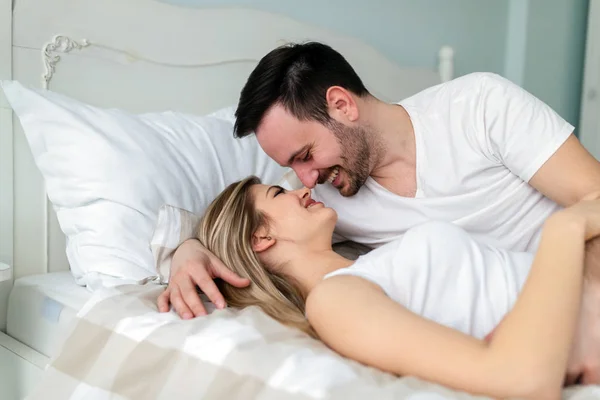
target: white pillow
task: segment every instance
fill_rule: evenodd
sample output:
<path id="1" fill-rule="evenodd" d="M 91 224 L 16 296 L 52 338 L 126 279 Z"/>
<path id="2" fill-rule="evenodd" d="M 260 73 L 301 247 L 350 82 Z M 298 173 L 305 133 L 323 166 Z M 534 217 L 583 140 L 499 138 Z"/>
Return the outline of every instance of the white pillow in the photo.
<path id="1" fill-rule="evenodd" d="M 78 282 L 93 288 L 157 278 L 150 246 L 158 211 L 163 204 L 169 204 L 201 215 L 211 200 L 230 183 L 251 174 L 258 176 L 266 182 L 277 182 L 287 170 L 279 166 L 264 153 L 252 135 L 242 139 L 234 139 L 232 109 L 222 110 L 215 116 L 193 116 L 170 111 L 137 115 L 116 109 L 101 109 L 50 91 L 27 88 L 15 81 L 2 81 L 2 87 L 24 130 L 35 161 L 45 180 L 48 196 L 56 212 L 62 230 L 67 238 L 67 255 L 72 271 Z"/>

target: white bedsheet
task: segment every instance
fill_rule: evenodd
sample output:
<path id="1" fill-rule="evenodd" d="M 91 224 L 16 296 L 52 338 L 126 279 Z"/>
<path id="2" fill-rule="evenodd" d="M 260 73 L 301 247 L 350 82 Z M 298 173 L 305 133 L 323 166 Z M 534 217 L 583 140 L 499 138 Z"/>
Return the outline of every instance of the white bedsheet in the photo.
<path id="1" fill-rule="evenodd" d="M 399 378 L 340 356 L 321 343 L 294 329 L 280 325 L 254 306 L 241 311 L 230 309 L 214 311 L 208 316 L 183 321 L 174 313 L 158 313 L 155 301 L 165 288 L 152 285 L 139 286 L 125 285 L 119 287 L 99 290 L 77 315 L 61 350 L 48 366 L 39 385 L 30 395 L 29 400 L 64 399 L 77 400 L 138 399 L 317 400 L 377 399 L 444 400 L 473 400 L 486 398 L 457 391 L 412 377 Z M 600 387 L 588 386 L 565 390 L 563 398 L 571 400 L 600 398 Z"/>
<path id="2" fill-rule="evenodd" d="M 71 273 L 66 271 L 61 272 L 23 277 L 16 280 L 10 295 L 7 316 L 7 334 L 43 354 L 49 357 L 53 356 L 62 342 L 65 327 L 72 321 L 78 311 L 93 294 L 81 286 L 77 285 Z"/>

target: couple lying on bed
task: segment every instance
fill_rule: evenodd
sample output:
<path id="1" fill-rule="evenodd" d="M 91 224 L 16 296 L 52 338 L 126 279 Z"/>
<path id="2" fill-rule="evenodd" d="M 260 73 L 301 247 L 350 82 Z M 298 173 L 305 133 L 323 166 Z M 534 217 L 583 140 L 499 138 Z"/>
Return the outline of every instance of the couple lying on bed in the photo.
<path id="1" fill-rule="evenodd" d="M 219 307 L 257 305 L 274 318 L 322 340 L 342 355 L 399 375 L 413 375 L 465 391 L 497 397 L 559 398 L 563 382 L 598 383 L 600 293 L 598 272 L 600 218 L 600 164 L 578 142 L 570 125 L 537 98 L 504 79 L 492 74 L 471 74 L 425 90 L 395 105 L 382 102 L 369 93 L 350 65 L 332 48 L 316 43 L 280 47 L 262 58 L 242 91 L 236 115 L 235 133 L 239 138 L 254 132 L 263 150 L 279 164 L 291 167 L 307 189 L 287 191 L 250 178 L 229 186 L 208 208 L 198 229 L 198 240 L 185 241 L 175 253 L 168 287 L 158 300 L 162 312 L 172 307 L 185 319 L 206 313 L 196 293 L 197 286 Z M 332 251 L 332 240 L 349 239 L 374 249 L 354 262 Z M 212 279 L 221 278 L 218 288 Z"/>

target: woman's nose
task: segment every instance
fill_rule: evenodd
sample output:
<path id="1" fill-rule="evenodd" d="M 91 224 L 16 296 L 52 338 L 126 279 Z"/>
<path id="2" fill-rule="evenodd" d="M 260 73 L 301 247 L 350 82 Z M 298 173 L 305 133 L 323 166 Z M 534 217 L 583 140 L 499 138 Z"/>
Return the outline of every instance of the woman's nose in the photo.
<path id="1" fill-rule="evenodd" d="M 309 188 L 305 187 L 301 188 L 296 191 L 298 196 L 301 198 L 303 198 L 310 197 L 311 191 Z"/>

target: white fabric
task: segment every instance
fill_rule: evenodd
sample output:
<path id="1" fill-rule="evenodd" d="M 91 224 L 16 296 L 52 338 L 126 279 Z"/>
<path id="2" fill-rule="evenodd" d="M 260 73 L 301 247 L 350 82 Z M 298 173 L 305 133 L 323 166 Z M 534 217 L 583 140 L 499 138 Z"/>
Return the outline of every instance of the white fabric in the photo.
<path id="1" fill-rule="evenodd" d="M 68 325 L 79 311 L 92 295 L 86 288 L 76 284 L 75 280 L 71 273 L 69 271 L 23 277 L 15 280 L 13 288 L 9 296 L 9 304 L 7 312 L 7 334 L 48 357 L 55 355 L 61 344 Z"/>
<path id="2" fill-rule="evenodd" d="M 346 238 L 375 248 L 402 236 L 407 229 L 430 220 L 441 220 L 455 223 L 480 239 L 502 248 L 533 251 L 537 246 L 541 227 L 545 219 L 560 207 L 526 183 L 575 129 L 545 104 L 518 86 L 499 76 L 487 73 L 474 73 L 425 90 L 400 103 L 410 115 L 416 138 L 416 156 L 417 194 L 415 198 L 401 197 L 390 192 L 370 178 L 355 196 L 344 198 L 331 184 L 318 185 L 313 192 L 316 199 L 335 209 L 340 217 L 335 232 Z"/>
<path id="3" fill-rule="evenodd" d="M 35 161 L 43 176 L 49 197 L 56 212 L 62 230 L 67 236 L 67 254 L 71 269 L 78 282 L 93 289 L 101 286 L 143 281 L 157 277 L 149 244 L 159 208 L 166 203 L 202 214 L 209 202 L 229 184 L 250 174 L 254 174 L 268 181 L 277 181 L 285 171 L 264 153 L 253 136 L 242 139 L 233 138 L 233 120 L 207 116 L 201 117 L 168 112 L 134 115 L 118 109 L 100 109 L 49 91 L 26 88 L 16 81 L 3 81 L 2 86 L 7 98 L 22 125 Z M 219 115 L 231 115 L 231 110 L 221 110 Z"/>
<path id="4" fill-rule="evenodd" d="M 510 252 L 479 243 L 459 227 L 445 222 L 428 222 L 408 230 L 402 239 L 393 241 L 362 256 L 352 265 L 326 275 L 325 279 L 341 275 L 355 275 L 371 281 L 381 287 L 389 297 L 420 316 L 481 339 L 491 332 L 514 305 L 530 270 L 534 255 L 526 252 Z"/>
<path id="5" fill-rule="evenodd" d="M 63 399 L 103 400 L 108 399 L 177 399 L 346 400 L 350 399 L 481 400 L 487 397 L 472 395 L 410 376 L 398 377 L 340 356 L 321 342 L 310 338 L 296 329 L 280 325 L 256 307 L 249 307 L 240 311 L 232 309 L 218 310 L 205 317 L 183 320 L 174 313 L 156 313 L 156 299 L 163 291 L 155 285 L 124 285 L 99 290 L 79 313 L 62 350 L 48 365 L 40 382 L 28 398 L 32 400 Z M 575 387 L 563 392 L 563 398 L 576 400 L 598 398 L 600 388 L 596 386 Z M 94 345 L 90 345 L 90 337 L 95 339 Z"/>

